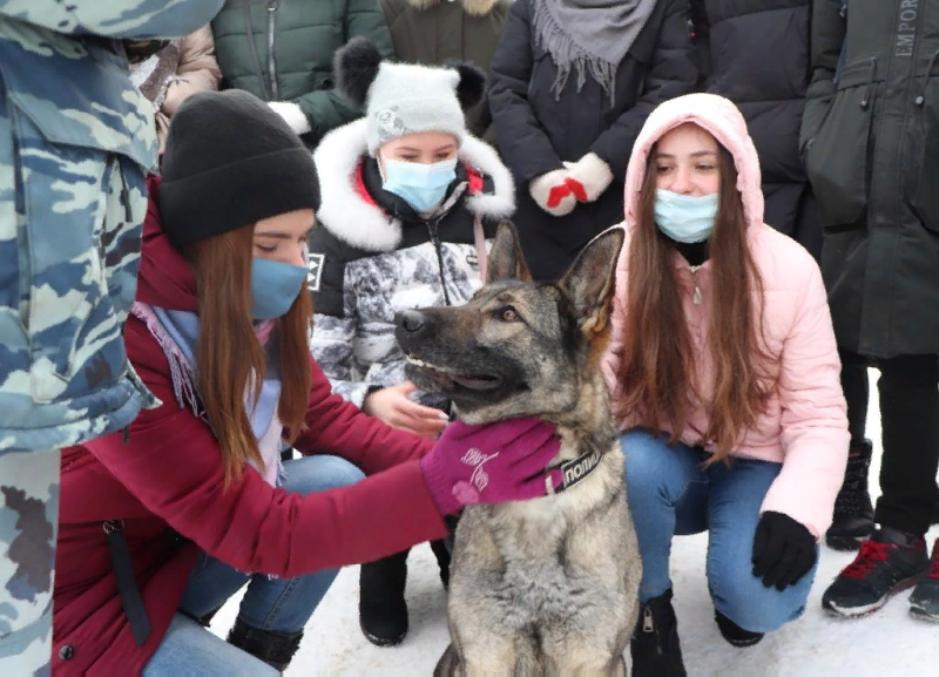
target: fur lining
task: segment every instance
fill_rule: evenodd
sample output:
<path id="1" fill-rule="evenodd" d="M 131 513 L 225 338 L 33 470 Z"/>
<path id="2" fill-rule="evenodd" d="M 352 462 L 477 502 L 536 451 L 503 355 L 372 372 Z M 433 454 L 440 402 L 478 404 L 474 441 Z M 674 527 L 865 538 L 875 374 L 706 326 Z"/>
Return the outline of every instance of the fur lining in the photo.
<path id="1" fill-rule="evenodd" d="M 486 90 L 486 74 L 472 63 L 467 63 L 446 64 L 446 67 L 451 67 L 456 69 L 460 75 L 460 80 L 456 90 L 457 97 L 461 107 L 465 111 L 471 108 L 484 98 Z"/>
<path id="2" fill-rule="evenodd" d="M 396 250 L 401 240 L 401 224 L 397 219 L 389 218 L 381 208 L 365 202 L 356 191 L 353 180 L 356 167 L 362 156 L 367 154 L 367 119 L 363 118 L 333 130 L 324 137 L 313 154 L 319 177 L 322 199 L 317 215 L 320 225 L 345 243 L 366 251 L 383 252 Z M 468 197 L 465 203 L 468 210 L 482 218 L 499 219 L 510 217 L 515 209 L 515 189 L 511 173 L 501 162 L 495 150 L 484 142 L 467 134 L 459 153 L 460 159 L 492 179 L 495 192 Z"/>
<path id="3" fill-rule="evenodd" d="M 474 195 L 466 199 L 467 208 L 473 213 L 485 218 L 496 219 L 510 218 L 516 209 L 514 180 L 508 168 L 503 164 L 494 148 L 483 141 L 467 133 L 459 154 L 460 158 L 492 179 L 494 192 Z"/>
<path id="4" fill-rule="evenodd" d="M 333 69 L 336 77 L 337 87 L 350 101 L 360 108 L 365 106 L 370 88 L 378 74 L 382 56 L 376 46 L 364 37 L 358 36 L 353 38 L 343 47 L 335 52 Z"/>
<path id="5" fill-rule="evenodd" d="M 468 14 L 476 16 L 483 16 L 489 13 L 499 0 L 462 0 L 463 8 Z M 408 4 L 417 9 L 423 10 L 433 6 L 439 4 L 440 0 L 407 0 Z"/>

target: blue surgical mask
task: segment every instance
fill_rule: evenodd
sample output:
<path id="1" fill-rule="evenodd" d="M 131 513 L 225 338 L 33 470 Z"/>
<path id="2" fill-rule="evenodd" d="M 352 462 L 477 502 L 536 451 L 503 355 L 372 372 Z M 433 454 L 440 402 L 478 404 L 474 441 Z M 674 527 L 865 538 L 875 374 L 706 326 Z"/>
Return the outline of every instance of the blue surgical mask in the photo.
<path id="1" fill-rule="evenodd" d="M 719 204 L 719 197 L 717 193 L 701 196 L 688 196 L 661 189 L 657 189 L 654 207 L 655 222 L 661 232 L 674 241 L 682 243 L 698 243 L 707 240 L 714 228 Z"/>
<path id="2" fill-rule="evenodd" d="M 251 278 L 252 320 L 268 320 L 283 316 L 288 312 L 299 293 L 303 282 L 308 274 L 307 268 L 256 257 L 252 260 Z"/>
<path id="3" fill-rule="evenodd" d="M 398 195 L 419 213 L 426 213 L 431 211 L 441 203 L 445 196 L 447 189 L 456 177 L 457 158 L 446 160 L 431 164 L 385 159 L 383 163 L 383 189 Z"/>

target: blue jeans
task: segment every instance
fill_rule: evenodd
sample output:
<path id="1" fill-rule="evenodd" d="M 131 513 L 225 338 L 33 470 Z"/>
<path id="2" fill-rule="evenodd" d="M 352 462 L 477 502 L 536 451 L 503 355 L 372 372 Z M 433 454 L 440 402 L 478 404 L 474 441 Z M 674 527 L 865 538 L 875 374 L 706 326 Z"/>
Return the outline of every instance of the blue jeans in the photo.
<path id="1" fill-rule="evenodd" d="M 247 582 L 248 586 L 239 608 L 239 619 L 251 627 L 292 635 L 301 632 L 338 572 L 335 568 L 288 579 L 273 578 L 265 574 L 246 574 L 215 558 L 203 553 L 199 557 L 182 596 L 178 609 L 189 617 L 199 618 L 219 608 Z M 205 661 L 213 665 L 212 674 L 258 674 L 256 670 L 248 673 L 250 655 L 224 642 L 181 614 L 177 614 L 169 631 L 144 671 L 144 675 L 174 675 L 193 672 L 191 661 Z M 317 455 L 284 462 L 285 480 L 282 487 L 287 491 L 304 495 L 356 483 L 365 476 L 358 468 L 342 458 L 326 455 Z M 310 547 L 315 547 L 315 535 L 311 535 Z"/>
<path id="2" fill-rule="evenodd" d="M 767 490 L 780 471 L 780 463 L 735 458 L 730 467 L 720 462 L 702 469 L 707 452 L 680 443 L 669 445 L 666 437 L 656 437 L 644 430 L 634 430 L 621 435 L 621 442 L 626 458 L 626 480 L 629 503 L 638 538 L 643 567 L 639 599 L 644 602 L 662 595 L 672 587 L 669 575 L 669 564 L 672 536 L 709 532 L 706 572 L 710 594 L 717 610 L 743 628 L 753 632 L 769 632 L 802 615 L 816 569 L 782 591 L 766 587 L 752 573 L 752 548 L 760 507 Z"/>

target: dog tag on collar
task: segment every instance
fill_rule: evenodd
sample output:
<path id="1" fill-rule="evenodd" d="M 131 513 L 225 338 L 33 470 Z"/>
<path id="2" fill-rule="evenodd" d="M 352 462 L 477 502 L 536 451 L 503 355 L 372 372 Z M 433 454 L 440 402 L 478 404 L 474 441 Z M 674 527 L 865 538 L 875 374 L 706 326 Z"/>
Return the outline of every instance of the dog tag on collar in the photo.
<path id="1" fill-rule="evenodd" d="M 559 467 L 561 471 L 562 479 L 562 484 L 558 487 L 554 489 L 549 476 L 546 482 L 546 487 L 552 484 L 552 489 L 549 493 L 557 493 L 569 488 L 586 477 L 598 466 L 601 456 L 599 452 L 595 451 L 591 451 L 575 459 L 562 463 Z"/>

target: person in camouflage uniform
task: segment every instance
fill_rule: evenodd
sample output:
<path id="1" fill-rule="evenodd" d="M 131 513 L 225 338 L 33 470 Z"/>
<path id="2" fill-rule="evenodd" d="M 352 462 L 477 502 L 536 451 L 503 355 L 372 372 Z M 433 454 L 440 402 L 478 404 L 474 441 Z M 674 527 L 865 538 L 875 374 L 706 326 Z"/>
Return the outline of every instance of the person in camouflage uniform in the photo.
<path id="1" fill-rule="evenodd" d="M 146 209 L 145 171 L 155 165 L 157 146 L 151 107 L 129 82 L 127 61 L 120 40 L 184 35 L 208 22 L 222 6 L 222 0 L 178 0 L 171 4 L 143 0 L 77 0 L 69 4 L 51 0 L 0 0 L 0 674 L 48 673 L 51 642 L 52 584 L 58 509 L 59 449 L 129 425 L 141 407 L 156 403 L 126 361 L 121 328 L 134 297 L 141 225 Z"/>

